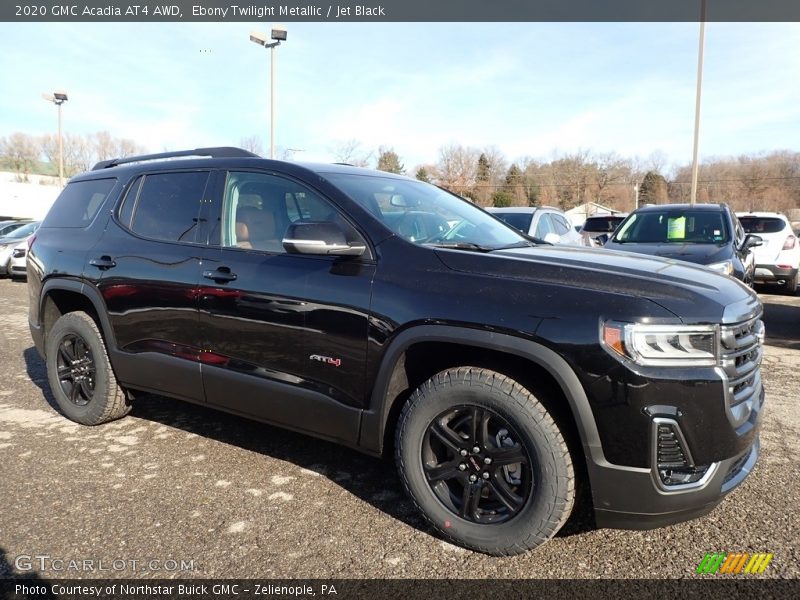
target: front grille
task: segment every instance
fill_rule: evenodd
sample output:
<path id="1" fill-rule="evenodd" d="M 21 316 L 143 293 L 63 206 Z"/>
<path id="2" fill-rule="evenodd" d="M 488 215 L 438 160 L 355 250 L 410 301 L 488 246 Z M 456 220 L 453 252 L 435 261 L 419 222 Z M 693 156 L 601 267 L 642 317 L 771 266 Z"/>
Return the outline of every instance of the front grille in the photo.
<path id="1" fill-rule="evenodd" d="M 721 330 L 722 357 L 722 369 L 724 373 L 725 385 L 726 407 L 729 419 L 734 427 L 739 427 L 747 421 L 760 398 L 762 386 L 760 370 L 760 366 L 763 356 L 764 325 L 759 316 L 739 324 L 723 326 Z"/>

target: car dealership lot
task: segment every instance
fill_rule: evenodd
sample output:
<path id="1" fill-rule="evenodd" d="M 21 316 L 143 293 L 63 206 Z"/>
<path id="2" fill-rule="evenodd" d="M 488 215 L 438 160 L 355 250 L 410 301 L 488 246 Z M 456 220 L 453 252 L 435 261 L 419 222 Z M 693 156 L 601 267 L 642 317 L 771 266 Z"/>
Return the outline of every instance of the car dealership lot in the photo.
<path id="1" fill-rule="evenodd" d="M 46 578 L 86 576 L 153 577 L 527 577 L 691 577 L 706 552 L 770 552 L 775 556 L 763 576 L 800 576 L 796 543 L 800 536 L 796 512 L 800 499 L 800 471 L 797 450 L 800 439 L 800 296 L 786 297 L 769 290 L 761 296 L 766 304 L 767 347 L 763 368 L 768 400 L 762 436 L 762 455 L 755 473 L 709 516 L 699 520 L 651 531 L 592 530 L 583 515 L 547 545 L 519 557 L 496 559 L 449 545 L 432 535 L 403 493 L 391 462 L 373 459 L 342 447 L 181 402 L 151 397 L 138 402 L 129 418 L 91 429 L 66 420 L 53 409 L 43 363 L 33 348 L 27 328 L 27 291 L 24 283 L 0 280 L 0 362 L 4 376 L 0 399 L 0 576 L 31 570 Z"/>

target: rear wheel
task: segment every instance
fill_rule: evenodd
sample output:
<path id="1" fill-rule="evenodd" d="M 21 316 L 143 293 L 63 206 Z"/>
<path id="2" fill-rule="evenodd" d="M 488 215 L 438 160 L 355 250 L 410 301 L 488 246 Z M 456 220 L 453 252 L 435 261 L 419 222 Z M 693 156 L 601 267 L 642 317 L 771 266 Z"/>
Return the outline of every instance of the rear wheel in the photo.
<path id="1" fill-rule="evenodd" d="M 798 272 L 795 272 L 793 276 L 789 278 L 787 278 L 784 284 L 783 289 L 785 293 L 792 295 L 796 294 L 797 289 L 798 285 Z"/>
<path id="2" fill-rule="evenodd" d="M 69 419 L 85 425 L 95 425 L 124 417 L 130 410 L 125 393 L 117 382 L 110 363 L 102 336 L 94 320 L 85 312 L 71 312 L 60 317 L 49 331 L 46 342 L 46 359 L 49 384 L 58 406 Z"/>
<path id="3" fill-rule="evenodd" d="M 451 541 L 469 548 L 494 555 L 510 555 L 524 552 L 545 542 L 557 532 L 569 516 L 574 502 L 574 473 L 566 443 L 554 421 L 532 393 L 508 377 L 487 369 L 464 367 L 441 372 L 420 386 L 408 400 L 400 416 L 397 431 L 396 457 L 400 474 L 408 494 L 434 528 Z"/>

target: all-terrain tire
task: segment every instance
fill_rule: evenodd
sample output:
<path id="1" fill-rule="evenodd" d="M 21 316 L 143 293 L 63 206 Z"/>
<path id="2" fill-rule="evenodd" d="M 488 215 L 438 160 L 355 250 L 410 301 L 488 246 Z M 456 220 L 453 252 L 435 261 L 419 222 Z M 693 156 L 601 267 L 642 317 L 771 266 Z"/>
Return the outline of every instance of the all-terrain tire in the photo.
<path id="1" fill-rule="evenodd" d="M 404 405 L 396 429 L 396 460 L 401 479 L 410 498 L 432 526 L 446 539 L 456 544 L 492 555 L 511 555 L 523 553 L 542 544 L 554 536 L 570 516 L 575 498 L 575 476 L 569 451 L 563 436 L 552 417 L 532 392 L 509 377 L 491 370 L 474 367 L 459 367 L 438 373 L 415 390 Z M 532 485 L 527 490 L 527 498 L 510 518 L 501 522 L 479 522 L 483 519 L 492 519 L 494 512 L 478 509 L 476 519 L 465 518 L 446 505 L 449 497 L 443 498 L 441 484 L 428 482 L 433 469 L 422 452 L 430 453 L 432 429 L 448 411 L 472 411 L 506 423 L 513 434 L 517 447 L 525 451 L 530 459 Z M 475 453 L 479 459 L 467 465 L 467 474 L 473 468 L 478 477 L 476 485 L 481 485 L 480 476 L 491 477 L 478 470 L 485 454 Z M 481 489 L 478 502 L 490 502 L 494 491 Z M 496 436 L 484 435 L 488 447 L 494 446 Z M 448 483 L 458 486 L 460 474 L 456 474 Z M 503 448 L 499 443 L 491 452 Z M 500 476 L 496 471 L 491 478 Z"/>
<path id="2" fill-rule="evenodd" d="M 85 425 L 95 425 L 115 420 L 124 416 L 132 409 L 124 391 L 118 384 L 110 362 L 103 338 L 95 321 L 86 312 L 70 312 L 60 317 L 49 331 L 46 341 L 46 359 L 48 379 L 52 393 L 61 411 L 72 420 Z"/>

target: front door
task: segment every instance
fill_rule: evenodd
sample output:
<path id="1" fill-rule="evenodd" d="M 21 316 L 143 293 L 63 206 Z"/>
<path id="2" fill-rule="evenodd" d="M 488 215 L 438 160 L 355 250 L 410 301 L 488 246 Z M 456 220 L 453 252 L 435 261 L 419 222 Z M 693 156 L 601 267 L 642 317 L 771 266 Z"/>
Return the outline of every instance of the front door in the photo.
<path id="1" fill-rule="evenodd" d="M 232 171 L 223 176 L 209 208 L 210 245 L 205 254 L 200 299 L 200 318 L 204 349 L 201 360 L 207 402 L 228 410 L 341 441 L 355 443 L 365 396 L 364 386 L 369 306 L 374 264 L 370 258 L 314 256 L 286 253 L 281 242 L 289 224 L 298 220 L 338 222 L 353 238 L 360 235 L 329 201 L 304 184 L 285 177 L 260 172 Z"/>

